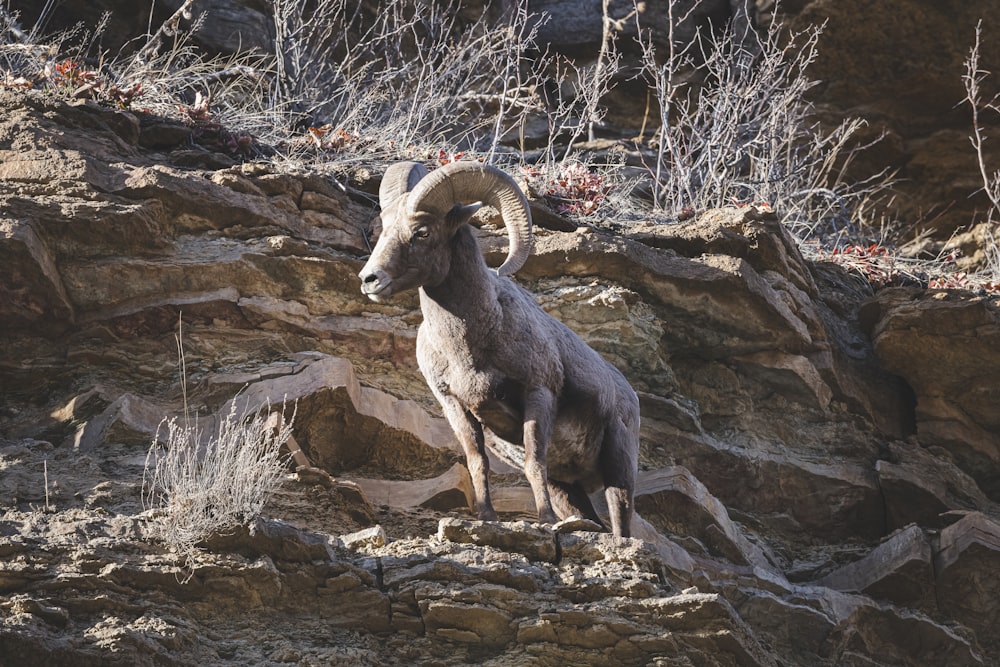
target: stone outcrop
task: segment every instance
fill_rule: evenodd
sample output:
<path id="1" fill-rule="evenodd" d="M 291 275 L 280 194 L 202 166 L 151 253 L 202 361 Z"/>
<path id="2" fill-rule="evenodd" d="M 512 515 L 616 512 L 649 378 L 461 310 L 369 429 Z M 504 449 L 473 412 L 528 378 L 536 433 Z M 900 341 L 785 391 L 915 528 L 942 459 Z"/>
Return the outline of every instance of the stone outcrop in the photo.
<path id="1" fill-rule="evenodd" d="M 316 171 L 292 173 L 252 164 L 209 169 L 190 166 L 190 144 L 157 119 L 9 91 L 0 95 L 0 656 L 2 664 L 417 664 L 433 659 L 442 664 L 803 664 L 986 665 L 1000 660 L 996 572 L 1000 543 L 995 432 L 996 303 L 974 295 L 901 289 L 866 295 L 834 266 L 809 265 L 768 210 L 750 207 L 713 210 L 686 222 L 537 231 L 535 252 L 517 277 L 544 305 L 620 368 L 640 393 L 643 422 L 635 539 L 616 539 L 581 521 L 539 526 L 522 474 L 496 463 L 492 482 L 502 523 L 469 521 L 469 484 L 462 457 L 415 365 L 416 298 L 375 305 L 362 298 L 357 281 L 376 211 L 366 186 Z M 295 413 L 294 438 L 307 464 L 291 471 L 257 522 L 200 544 L 191 563 L 153 539 L 141 498 L 146 453 L 161 420 L 190 410 L 208 425 L 233 402 Z M 504 255 L 504 234 L 487 221 L 478 234 L 493 265 Z M 178 367 L 179 332 L 186 375 Z"/>
<path id="2" fill-rule="evenodd" d="M 736 34 L 750 36 L 755 24 L 755 3 L 744 0 L 686 0 L 671 3 L 666 0 L 653 0 L 637 5 L 633 3 L 608 3 L 608 16 L 612 39 L 617 40 L 620 48 L 635 55 L 639 52 L 638 40 L 640 28 L 644 33 L 642 37 L 649 40 L 659 49 L 667 49 L 671 35 L 686 42 L 692 40 L 699 29 L 704 30 L 731 24 Z M 604 35 L 603 5 L 579 0 L 532 0 L 528 4 L 529 12 L 538 16 L 537 39 L 539 43 L 578 56 L 592 56 L 597 53 Z M 672 30 L 670 24 L 671 16 L 675 22 Z"/>
<path id="3" fill-rule="evenodd" d="M 54 32 L 72 29 L 81 25 L 90 30 L 103 21 L 104 29 L 102 36 L 105 47 L 115 51 L 126 43 L 135 48 L 145 43 L 134 44 L 136 36 L 146 35 L 151 26 L 153 31 L 182 6 L 184 0 L 165 0 L 152 6 L 142 6 L 126 0 L 68 0 L 61 2 L 56 11 L 26 0 L 16 0 L 9 5 L 20 19 L 22 26 L 30 30 L 38 21 L 40 14 L 45 14 L 46 29 Z M 186 27 L 201 18 L 205 19 L 192 37 L 194 43 L 212 53 L 232 54 L 241 51 L 271 52 L 273 48 L 274 20 L 270 4 L 259 0 L 198 0 L 190 6 L 190 20 L 182 23 Z"/>
<path id="4" fill-rule="evenodd" d="M 885 369 L 903 378 L 913 392 L 915 399 L 914 415 L 916 432 L 925 446 L 936 446 L 947 450 L 960 468 L 992 498 L 1000 498 L 1000 410 L 1000 384 L 996 379 L 1000 369 L 994 361 L 994 352 L 1000 344 L 1000 310 L 995 299 L 961 296 L 943 291 L 926 291 L 899 288 L 882 291 L 866 310 L 872 321 L 872 336 L 880 362 Z"/>

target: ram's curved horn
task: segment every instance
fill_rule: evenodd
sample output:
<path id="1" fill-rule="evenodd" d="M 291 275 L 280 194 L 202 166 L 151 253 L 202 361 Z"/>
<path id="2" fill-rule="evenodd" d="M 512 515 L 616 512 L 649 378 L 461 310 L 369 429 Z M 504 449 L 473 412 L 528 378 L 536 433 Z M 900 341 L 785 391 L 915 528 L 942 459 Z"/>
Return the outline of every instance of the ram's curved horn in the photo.
<path id="1" fill-rule="evenodd" d="M 480 201 L 498 209 L 508 231 L 509 247 L 507 258 L 497 271 L 500 276 L 510 276 L 523 266 L 531 252 L 532 238 L 531 216 L 527 200 L 516 182 L 502 170 L 475 162 L 454 162 L 437 169 L 421 180 L 413 190 L 407 202 L 407 213 L 411 215 L 424 210 L 444 217 L 457 204 L 465 204 Z"/>
<path id="2" fill-rule="evenodd" d="M 388 167 L 383 176 L 379 189 L 379 202 L 382 210 L 386 210 L 396 202 L 400 196 L 414 189 L 418 182 L 428 174 L 428 170 L 421 164 L 416 162 L 397 162 Z"/>

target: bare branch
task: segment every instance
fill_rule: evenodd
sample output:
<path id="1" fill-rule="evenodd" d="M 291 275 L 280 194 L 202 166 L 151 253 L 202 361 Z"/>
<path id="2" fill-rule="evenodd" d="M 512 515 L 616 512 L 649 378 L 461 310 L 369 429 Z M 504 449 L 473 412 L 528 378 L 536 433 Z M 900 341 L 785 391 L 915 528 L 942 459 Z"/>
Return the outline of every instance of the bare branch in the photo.
<path id="1" fill-rule="evenodd" d="M 185 0 L 175 13 L 162 24 L 156 33 L 151 36 L 146 43 L 135 55 L 136 59 L 142 62 L 147 62 L 159 51 L 164 41 L 165 37 L 176 35 L 180 32 L 180 22 L 182 19 L 187 20 L 191 20 L 192 16 L 191 10 L 194 0 Z"/>
<path id="2" fill-rule="evenodd" d="M 971 107 L 972 133 L 970 140 L 976 152 L 978 168 L 983 186 L 983 190 L 992 205 L 987 214 L 987 222 L 992 222 L 995 216 L 1000 215 L 1000 170 L 989 174 L 984 155 L 984 146 L 987 136 L 983 130 L 981 122 L 981 111 L 986 110 L 1000 112 L 998 105 L 999 93 L 986 103 L 982 99 L 981 84 L 991 73 L 979 67 L 982 21 L 980 19 L 975 30 L 975 41 L 965 62 L 966 70 L 962 78 L 966 93 L 966 100 Z"/>

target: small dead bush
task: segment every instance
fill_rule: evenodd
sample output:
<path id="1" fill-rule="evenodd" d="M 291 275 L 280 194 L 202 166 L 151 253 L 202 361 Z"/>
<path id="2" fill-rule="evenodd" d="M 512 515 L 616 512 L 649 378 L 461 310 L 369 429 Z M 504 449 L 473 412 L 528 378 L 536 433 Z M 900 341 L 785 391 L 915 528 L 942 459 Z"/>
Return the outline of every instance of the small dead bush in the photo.
<path id="1" fill-rule="evenodd" d="M 294 416 L 286 420 L 284 404 L 279 412 L 264 404 L 255 410 L 237 398 L 220 414 L 214 433 L 206 435 L 199 423 L 171 418 L 162 421 L 147 455 L 143 483 L 143 502 L 149 512 L 151 533 L 191 563 L 197 544 L 209 537 L 248 523 L 259 515 L 287 470 L 287 456 L 281 453 L 281 448 L 291 435 Z"/>

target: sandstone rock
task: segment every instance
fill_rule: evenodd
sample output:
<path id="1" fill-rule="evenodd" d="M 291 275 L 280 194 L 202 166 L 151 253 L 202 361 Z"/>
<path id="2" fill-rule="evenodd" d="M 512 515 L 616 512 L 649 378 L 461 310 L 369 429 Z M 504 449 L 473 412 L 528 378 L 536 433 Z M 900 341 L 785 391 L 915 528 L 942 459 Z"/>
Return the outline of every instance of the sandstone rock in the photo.
<path id="1" fill-rule="evenodd" d="M 429 465 L 433 469 L 442 467 L 453 458 L 447 450 L 458 451 L 459 447 L 443 419 L 432 417 L 412 401 L 402 401 L 382 392 L 361 386 L 350 363 L 346 360 L 313 353 L 301 355 L 299 364 L 278 375 L 251 384 L 237 397 L 237 412 L 252 411 L 263 405 L 276 405 L 281 401 L 286 413 L 296 412 L 297 440 L 305 453 L 315 465 L 334 473 L 377 465 L 392 465 L 408 476 L 416 476 Z M 228 414 L 229 404 L 222 406 L 219 414 Z"/>
<path id="2" fill-rule="evenodd" d="M 53 333 L 58 333 L 74 320 L 74 310 L 53 260 L 51 253 L 29 224 L 9 219 L 0 221 L 0 263 L 3 267 L 3 281 L 0 290 L 0 320 L 4 329 L 28 329 L 44 321 L 49 325 L 56 327 Z"/>
<path id="3" fill-rule="evenodd" d="M 922 614 L 905 612 L 899 613 L 889 612 L 872 605 L 860 605 L 847 620 L 850 625 L 857 627 L 857 631 L 846 632 L 835 632 L 828 642 L 830 652 L 837 652 L 839 660 L 849 663 L 857 661 L 894 662 L 916 667 L 928 663 L 954 666 L 987 664 L 977 649 L 954 630 L 943 624 L 938 624 Z"/>
<path id="4" fill-rule="evenodd" d="M 750 564 L 766 567 L 770 565 L 759 547 L 749 542 L 729 516 L 723 504 L 709 493 L 706 487 L 682 467 L 671 467 L 648 473 L 641 474 L 637 482 L 635 507 L 638 512 L 662 531 L 700 542 L 700 548 L 708 555 L 725 558 L 739 564 Z"/>
<path id="5" fill-rule="evenodd" d="M 425 480 L 397 481 L 355 478 L 354 480 L 363 490 L 366 496 L 376 503 L 401 508 L 423 507 L 443 511 L 459 508 L 467 509 L 472 507 L 473 499 L 471 480 L 466 467 L 456 462 L 448 471 L 437 477 Z"/>
<path id="6" fill-rule="evenodd" d="M 741 609 L 742 614 L 767 624 L 786 624 L 783 632 L 792 633 L 791 652 L 785 654 L 794 662 L 801 660 L 802 656 L 820 654 L 827 656 L 835 664 L 894 663 L 918 667 L 931 658 L 936 664 L 973 665 L 985 664 L 978 648 L 946 624 L 938 623 L 927 615 L 875 602 L 866 597 L 824 589 L 802 587 L 782 600 L 772 597 L 757 597 Z M 810 609 L 820 613 L 809 613 Z"/>
<path id="7" fill-rule="evenodd" d="M 939 536 L 934 561 L 939 606 L 944 614 L 983 634 L 981 641 L 993 652 L 997 644 L 997 637 L 985 629 L 995 627 L 1000 617 L 1000 608 L 997 604 L 997 582 L 995 577 L 980 574 L 993 571 L 1000 560 L 1000 523 L 977 512 L 973 512 L 942 530 Z"/>
<path id="8" fill-rule="evenodd" d="M 498 522 L 469 521 L 455 519 L 441 519 L 438 531 L 438 539 L 459 542 L 468 542 L 522 554 L 531 560 L 550 561 L 556 560 L 556 541 L 554 533 L 549 529 L 525 522 L 502 523 Z"/>
<path id="9" fill-rule="evenodd" d="M 889 446 L 894 462 L 881 460 L 876 463 L 879 485 L 885 498 L 887 512 L 891 528 L 898 529 L 912 522 L 929 527 L 943 527 L 939 520 L 945 512 L 978 509 L 985 512 L 995 513 L 996 504 L 984 495 L 972 477 L 963 472 L 946 457 L 935 456 L 933 452 L 912 441 L 905 443 L 893 443 Z"/>
<path id="10" fill-rule="evenodd" d="M 248 525 L 227 533 L 214 536 L 207 541 L 208 549 L 242 553 L 251 557 L 266 555 L 274 559 L 305 562 L 332 560 L 334 556 L 329 540 L 324 536 L 303 531 L 282 522 L 258 518 Z"/>
<path id="11" fill-rule="evenodd" d="M 980 68 L 987 71 L 1000 72 L 1000 53 L 989 33 L 1000 17 L 996 4 L 986 0 L 974 0 L 954 7 L 917 0 L 890 0 L 877 6 L 853 1 L 811 0 L 794 18 L 792 26 L 825 25 L 818 43 L 818 57 L 810 67 L 810 76 L 820 83 L 811 95 L 822 103 L 831 119 L 851 115 L 866 119 L 877 128 L 887 128 L 894 141 L 884 149 L 876 148 L 872 160 L 881 167 L 898 168 L 902 197 L 897 197 L 894 208 L 900 220 L 924 221 L 945 240 L 955 229 L 962 230 L 985 211 L 986 203 L 973 150 L 965 143 L 972 129 L 968 106 L 960 103 L 965 94 L 961 81 L 965 60 L 974 40 L 977 21 L 984 21 Z M 991 149 L 988 164 L 996 164 L 997 153 Z"/>
<path id="12" fill-rule="evenodd" d="M 37 616 L 50 625 L 61 628 L 66 626 L 69 621 L 69 616 L 67 611 L 60 607 L 49 606 L 31 598 L 26 596 L 14 596 L 11 601 L 10 610 L 12 614 Z"/>
<path id="13" fill-rule="evenodd" d="M 195 17 L 206 11 L 206 19 L 193 36 L 193 42 L 210 52 L 228 54 L 256 49 L 270 51 L 273 34 L 273 20 L 263 11 L 266 7 L 261 3 L 232 0 L 211 0 L 194 6 Z M 98 24 L 102 14 L 107 13 L 108 18 L 102 35 L 107 42 L 107 48 L 117 50 L 140 35 L 145 35 L 152 25 L 153 31 L 181 6 L 181 0 L 170 0 L 154 7 L 141 8 L 131 3 L 118 0 L 99 0 L 93 3 L 71 0 L 64 3 L 48 17 L 47 29 L 54 31 L 70 29 L 79 24 L 91 31 Z M 39 16 L 41 9 L 28 2 L 14 2 L 12 8 L 20 11 L 23 25 L 30 29 Z M 186 28 L 191 25 L 187 20 L 181 24 Z"/>
<path id="14" fill-rule="evenodd" d="M 558 534 L 573 532 L 600 532 L 603 528 L 594 521 L 576 516 L 573 516 L 559 521 L 553 524 L 553 531 Z"/>
<path id="15" fill-rule="evenodd" d="M 386 536 L 382 526 L 378 525 L 346 535 L 340 536 L 340 540 L 346 548 L 354 549 L 363 548 L 376 548 L 384 546 L 386 542 Z"/>
<path id="16" fill-rule="evenodd" d="M 195 41 L 208 51 L 227 54 L 257 50 L 258 52 L 271 52 L 274 29 L 274 19 L 264 10 L 267 6 L 250 0 L 209 0 L 197 6 L 197 12 L 205 12 L 207 19 L 193 37 Z M 167 0 L 164 4 L 171 12 L 175 11 L 182 5 L 182 0 Z"/>
<path id="17" fill-rule="evenodd" d="M 638 294 L 619 285 L 602 284 L 596 280 L 584 281 L 558 279 L 538 281 L 534 287 L 541 307 L 571 328 L 620 369 L 632 376 L 641 376 L 643 381 L 640 387 L 659 393 L 668 393 L 676 389 L 672 371 L 661 355 L 660 347 L 664 332 L 653 311 Z"/>
<path id="18" fill-rule="evenodd" d="M 663 49 L 672 35 L 684 42 L 690 41 L 699 27 L 705 29 L 710 22 L 716 27 L 732 22 L 735 33 L 744 36 L 754 23 L 754 3 L 743 0 L 710 0 L 703 2 L 681 2 L 672 7 L 666 2 L 652 0 L 639 6 L 638 12 L 629 4 L 609 6 L 613 32 L 627 50 L 634 48 L 628 41 L 638 36 L 638 29 L 651 34 L 644 36 Z M 601 5 L 576 0 L 533 0 L 528 8 L 541 17 L 548 13 L 548 20 L 539 19 L 538 42 L 577 55 L 596 55 L 602 38 L 603 20 Z M 675 25 L 672 31 L 669 23 L 669 11 L 673 12 Z"/>
<path id="19" fill-rule="evenodd" d="M 786 384 L 787 393 L 811 404 L 822 411 L 828 407 L 833 397 L 833 392 L 830 387 L 823 379 L 815 365 L 806 356 L 783 354 L 769 351 L 736 357 L 734 360 L 760 368 L 762 372 L 772 376 L 771 384 Z"/>
<path id="20" fill-rule="evenodd" d="M 853 464 L 817 463 L 789 457 L 788 450 L 769 451 L 758 449 L 749 443 L 743 446 L 722 442 L 710 436 L 695 436 L 679 433 L 660 424 L 651 423 L 643 428 L 661 429 L 661 434 L 654 437 L 658 440 L 668 438 L 673 462 L 698 471 L 698 480 L 731 511 L 748 512 L 768 526 L 768 532 L 782 535 L 793 542 L 823 534 L 831 537 L 845 526 L 853 536 L 866 535 L 870 539 L 885 534 L 884 513 L 874 474 L 863 466 Z"/>
<path id="21" fill-rule="evenodd" d="M 73 414 L 72 419 L 82 421 L 73 437 L 73 446 L 80 451 L 87 452 L 95 449 L 108 440 L 136 440 L 148 443 L 157 432 L 164 418 L 164 411 L 162 406 L 153 405 L 139 397 L 125 393 L 111 400 L 101 412 L 84 421 L 80 419 L 81 415 Z M 107 394 L 112 393 L 106 389 L 100 393 Z"/>
<path id="22" fill-rule="evenodd" d="M 634 621 L 659 627 L 661 632 L 678 642 L 679 646 L 701 656 L 722 655 L 738 664 L 759 665 L 773 665 L 777 664 L 758 642 L 751 629 L 745 625 L 728 603 L 716 594 L 694 593 L 639 601 L 626 605 L 624 610 Z M 638 642 L 640 646 L 655 639 L 646 636 Z"/>
<path id="23" fill-rule="evenodd" d="M 844 591 L 864 592 L 878 599 L 887 599 L 902 607 L 911 607 L 931 612 L 935 611 L 934 571 L 931 546 L 923 531 L 914 524 L 892 536 L 862 559 L 837 570 L 818 580 L 816 584 Z"/>
<path id="24" fill-rule="evenodd" d="M 922 445 L 942 447 L 950 451 L 957 465 L 977 482 L 982 490 L 993 499 L 1000 499 L 1000 478 L 997 474 L 1000 450 L 1000 417 L 996 409 L 1000 394 L 992 352 L 1000 341 L 1000 308 L 988 298 L 964 298 L 942 291 L 919 291 L 909 288 L 895 288 L 880 292 L 869 308 L 873 339 L 880 361 L 886 369 L 904 378 L 915 394 L 916 431 Z"/>
<path id="25" fill-rule="evenodd" d="M 880 487 L 886 497 L 889 525 L 897 527 L 904 526 L 913 521 L 928 522 L 931 518 L 940 514 L 948 509 L 947 490 L 942 480 L 926 476 L 926 470 L 917 471 L 907 466 L 894 464 L 884 461 L 878 461 L 876 465 Z"/>
<path id="26" fill-rule="evenodd" d="M 504 646 L 513 638 L 513 632 L 510 626 L 511 617 L 502 611 L 482 605 L 457 603 L 445 598 L 445 600 L 428 600 L 422 607 L 425 628 L 428 632 L 452 641 L 474 644 L 484 644 L 488 646 Z"/>

